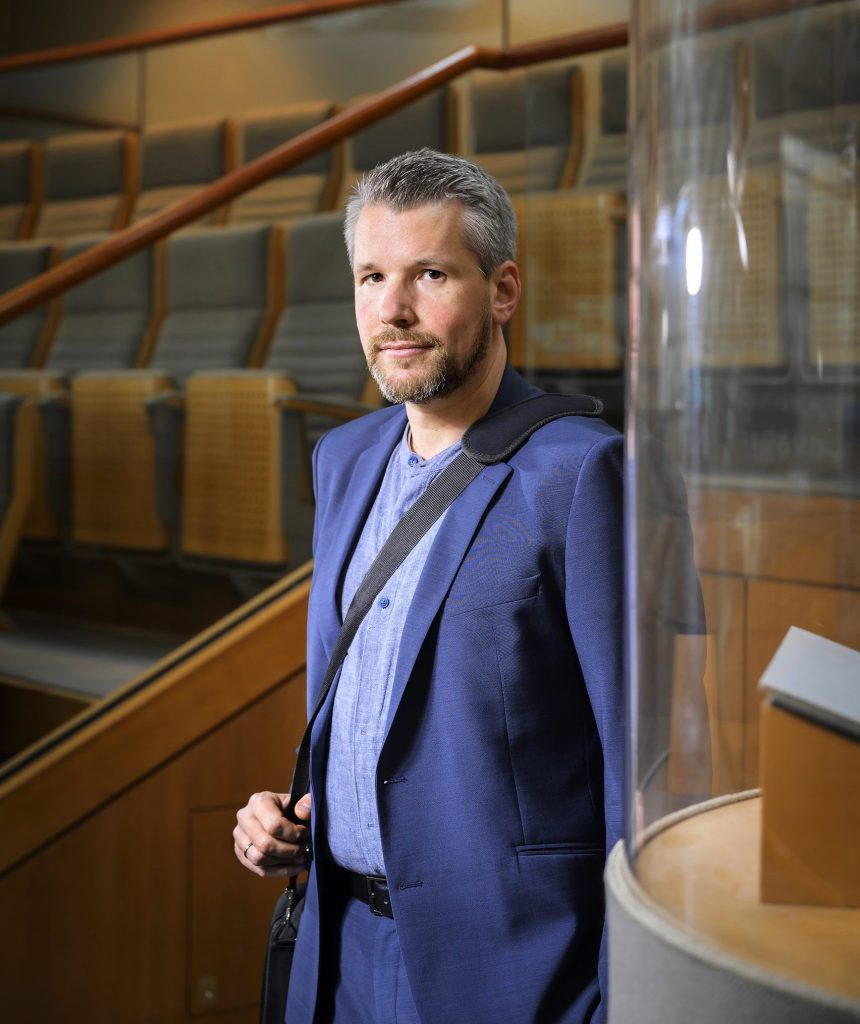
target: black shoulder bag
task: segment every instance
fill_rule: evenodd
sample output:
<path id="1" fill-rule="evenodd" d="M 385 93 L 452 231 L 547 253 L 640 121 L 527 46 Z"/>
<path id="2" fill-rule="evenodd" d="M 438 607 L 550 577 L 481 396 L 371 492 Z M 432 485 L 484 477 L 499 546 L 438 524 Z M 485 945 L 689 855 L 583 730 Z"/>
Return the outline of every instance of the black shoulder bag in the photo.
<path id="1" fill-rule="evenodd" d="M 416 501 L 398 523 L 368 570 L 351 603 L 342 626 L 314 709 L 310 717 L 299 747 L 285 816 L 294 823 L 303 824 L 295 815 L 294 806 L 309 790 L 310 737 L 315 720 L 326 699 L 335 676 L 363 619 L 373 604 L 374 598 L 416 545 L 453 501 L 485 467 L 509 458 L 538 429 L 552 420 L 568 415 L 599 416 L 603 408 L 601 401 L 591 397 L 543 394 L 530 398 L 486 416 L 471 426 L 462 439 L 462 451 Z M 304 901 L 304 887 L 298 887 L 295 875 L 276 903 L 271 920 L 263 977 L 260 1024 L 284 1024 L 287 995 L 292 962 Z"/>

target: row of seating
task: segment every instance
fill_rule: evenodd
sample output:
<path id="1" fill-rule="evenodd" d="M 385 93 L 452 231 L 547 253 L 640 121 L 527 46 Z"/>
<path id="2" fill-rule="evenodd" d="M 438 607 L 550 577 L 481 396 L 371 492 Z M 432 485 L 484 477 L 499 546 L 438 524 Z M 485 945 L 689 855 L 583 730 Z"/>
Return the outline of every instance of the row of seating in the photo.
<path id="1" fill-rule="evenodd" d="M 147 127 L 137 136 L 115 130 L 50 137 L 43 145 L 27 142 L 0 142 L 0 238 L 57 238 L 115 230 L 148 216 L 330 118 L 338 110 L 334 102 L 319 102 L 251 113 L 237 120 L 222 119 Z M 513 195 L 528 190 L 570 187 L 577 182 L 584 136 L 581 70 L 573 64 L 532 72 L 477 79 L 469 91 L 471 134 L 470 154 L 506 183 Z M 355 177 L 395 153 L 426 145 L 442 151 L 458 150 L 458 90 L 448 87 L 422 99 L 354 136 L 345 148 L 337 145 L 245 194 L 206 218 L 209 224 L 279 221 L 340 206 Z M 624 57 L 607 60 L 603 75 L 608 93 L 616 102 L 627 97 L 615 80 L 627 77 Z M 624 108 L 606 113 L 623 138 Z"/>
<path id="2" fill-rule="evenodd" d="M 0 330 L 0 393 L 23 395 L 40 405 L 45 432 L 38 484 L 24 535 L 32 539 L 55 539 L 70 520 L 75 543 L 160 551 L 172 545 L 168 527 L 176 501 L 155 497 L 155 469 L 147 474 L 135 461 L 140 452 L 165 468 L 161 480 L 170 483 L 176 443 L 175 415 L 186 382 L 189 395 L 209 387 L 214 410 L 229 414 L 219 436 L 235 450 L 257 435 L 241 425 L 241 412 L 254 395 L 288 406 L 305 453 L 331 422 L 323 403 L 335 404 L 338 417 L 357 415 L 381 400 L 368 378 L 354 322 L 352 283 L 342 238 L 342 214 L 332 212 L 277 225 L 249 225 L 183 232 L 130 258 L 71 290 L 55 308 L 36 310 Z M 534 359 L 527 328 L 530 307 L 546 324 L 541 346 L 545 364 L 608 368 L 620 366 L 621 350 L 616 318 L 621 281 L 606 282 L 618 270 L 620 197 L 612 193 L 548 192 L 518 202 L 526 229 L 521 233 L 522 262 L 531 264 L 537 287 L 510 328 L 514 362 Z M 56 258 L 56 247 L 34 242 L 0 247 L 0 287 L 16 284 L 8 269 L 22 256 L 22 276 Z M 277 516 L 272 536 L 261 549 L 242 549 L 234 524 L 226 532 L 218 557 L 239 557 L 261 562 L 283 562 L 287 557 Z M 586 266 L 579 275 L 565 237 L 590 229 Z M 63 459 L 71 429 L 73 489 L 70 508 Z M 554 327 L 558 320 L 579 339 L 573 358 Z M 69 242 L 62 255 L 72 258 L 99 238 Z M 224 372 L 242 367 L 261 372 L 236 384 Z M 117 464 L 88 483 L 83 465 Z M 246 475 L 254 459 L 248 453 L 236 460 L 236 471 Z M 207 487 L 224 486 L 224 477 L 209 474 Z M 266 504 L 237 487 L 257 510 Z M 562 293 L 561 278 L 573 274 L 574 285 Z M 201 516 L 210 531 L 216 528 L 216 515 Z M 114 455 L 84 456 L 93 446 Z M 296 448 L 296 479 L 305 456 Z M 152 441 L 148 425 L 164 429 Z M 198 450 L 211 454 L 215 447 L 207 441 Z M 186 445 L 197 437 L 189 422 Z M 302 406 L 284 395 L 301 394 Z M 184 550 L 198 553 L 186 536 Z M 200 374 L 217 372 L 205 385 Z M 120 507 L 130 510 L 124 526 Z M 581 264 L 587 249 L 576 247 Z M 273 469 L 260 474 L 261 487 Z"/>
<path id="3" fill-rule="evenodd" d="M 28 417 L 31 405 L 40 408 L 30 507 L 23 533 L 31 539 L 56 541 L 68 534 L 74 544 L 160 554 L 177 548 L 179 528 L 186 555 L 282 564 L 307 557 L 311 504 L 305 472 L 307 447 L 332 420 L 321 413 L 350 416 L 367 410 L 373 397 L 354 323 L 351 278 L 342 243 L 342 215 L 331 214 L 294 222 L 287 231 L 264 225 L 185 233 L 108 270 L 97 287 L 83 285 L 74 291 L 42 370 L 7 371 L 0 376 L 0 392 L 18 396 L 17 414 Z M 296 514 L 290 523 L 295 554 L 289 553 L 280 510 L 281 489 L 298 486 L 301 498 L 286 502 Z M 298 392 L 304 400 L 281 417 L 276 399 Z M 114 344 L 116 323 L 127 325 L 122 345 Z M 181 474 L 183 437 L 189 457 Z M 114 362 L 107 369 L 104 352 L 112 348 Z M 6 439 L 23 424 L 7 423 Z M 289 419 L 291 434 L 281 433 Z"/>
<path id="4" fill-rule="evenodd" d="M 74 544 L 131 551 L 179 551 L 185 559 L 281 566 L 307 550 L 310 529 L 306 456 L 321 431 L 380 402 L 369 382 L 354 325 L 351 278 L 344 254 L 341 213 L 299 219 L 284 227 L 260 225 L 185 232 L 124 262 L 68 293 L 62 314 L 44 317 L 54 328 L 53 340 L 34 343 L 45 351 L 42 369 L 7 370 L 0 377 L 0 392 L 25 397 L 41 408 L 40 475 L 24 535 L 47 540 L 69 531 Z M 786 362 L 785 297 L 808 324 L 810 374 L 857 361 L 856 327 L 860 316 L 849 275 L 856 274 L 856 259 L 839 268 L 838 242 L 860 205 L 860 193 L 822 179 L 807 210 L 809 283 L 803 292 L 779 279 L 784 207 L 779 201 L 779 179 L 771 172 L 750 173 L 738 213 L 744 228 L 745 257 L 737 252 L 738 239 L 724 215 L 725 181 L 703 181 L 691 197 L 707 247 L 703 257 L 701 299 L 682 283 L 668 299 L 670 334 L 662 341 L 701 369 L 773 368 Z M 543 192 L 523 200 L 520 260 L 527 276 L 524 310 L 510 327 L 512 362 L 532 367 L 610 369 L 619 367 L 618 307 L 623 305 L 616 235 L 623 202 L 614 192 L 595 194 Z M 688 224 L 667 225 L 666 245 L 684 245 Z M 63 453 L 71 447 L 71 505 Z M 699 344 L 692 353 L 683 338 Z"/>

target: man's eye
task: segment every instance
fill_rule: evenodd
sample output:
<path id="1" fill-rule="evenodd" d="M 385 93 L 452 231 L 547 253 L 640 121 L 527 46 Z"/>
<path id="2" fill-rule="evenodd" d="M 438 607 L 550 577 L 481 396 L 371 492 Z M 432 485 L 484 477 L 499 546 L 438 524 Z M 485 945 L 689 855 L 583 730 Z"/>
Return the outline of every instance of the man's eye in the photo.
<path id="1" fill-rule="evenodd" d="M 429 268 L 424 271 L 424 275 L 430 280 L 434 281 L 438 281 L 443 280 L 445 276 L 443 272 L 436 269 Z"/>
<path id="2" fill-rule="evenodd" d="M 364 278 L 364 282 L 369 283 L 379 283 L 382 279 L 382 274 L 378 272 L 374 272 L 369 274 Z"/>

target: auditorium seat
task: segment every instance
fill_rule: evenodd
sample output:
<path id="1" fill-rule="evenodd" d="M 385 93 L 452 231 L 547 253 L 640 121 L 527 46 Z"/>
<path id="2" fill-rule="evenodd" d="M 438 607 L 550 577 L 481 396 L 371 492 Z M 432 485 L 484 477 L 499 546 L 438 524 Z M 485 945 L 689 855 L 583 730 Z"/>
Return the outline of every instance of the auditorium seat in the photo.
<path id="1" fill-rule="evenodd" d="M 2 598 L 27 514 L 33 498 L 34 488 L 33 470 L 36 456 L 36 438 L 38 427 L 38 413 L 34 400 L 23 395 L 0 392 L 0 601 Z"/>
<path id="2" fill-rule="evenodd" d="M 772 31 L 757 33 L 751 50 L 753 102 L 755 117 L 750 146 L 750 163 L 765 165 L 786 164 L 791 171 L 790 153 L 785 153 L 784 142 L 788 139 L 837 155 L 846 155 L 845 148 L 856 135 L 860 111 L 860 62 L 857 55 L 858 41 L 857 16 L 844 5 L 806 13 L 804 31 L 799 34 L 794 27 L 787 31 L 777 23 Z"/>
<path id="3" fill-rule="evenodd" d="M 628 157 L 627 123 L 628 57 L 626 53 L 605 58 L 600 68 L 600 95 L 599 128 L 594 141 L 587 149 L 578 183 L 580 189 L 595 188 L 616 190 L 626 195 L 629 162 Z"/>
<path id="4" fill-rule="evenodd" d="M 170 549 L 176 519 L 184 400 L 182 388 L 188 375 L 202 368 L 222 368 L 261 364 L 280 302 L 281 286 L 279 230 L 264 225 L 181 232 L 166 243 L 167 309 L 152 352 L 143 359 L 146 369 L 81 374 L 74 380 L 72 393 L 73 427 L 72 459 L 74 486 L 73 540 L 79 545 L 141 553 L 165 553 Z"/>
<path id="5" fill-rule="evenodd" d="M 110 267 L 66 292 L 60 299 L 61 313 L 57 329 L 44 364 L 46 368 L 71 376 L 87 370 L 111 370 L 131 367 L 145 360 L 155 338 L 163 311 L 163 246 L 155 246 L 141 251 Z M 62 260 L 73 259 L 104 241 L 104 234 L 68 239 L 62 250 Z"/>
<path id="6" fill-rule="evenodd" d="M 806 373 L 818 378 L 841 376 L 856 380 L 860 370 L 860 258 L 858 251 L 857 227 L 860 222 L 860 179 L 855 175 L 853 180 L 845 175 L 843 163 L 836 159 L 820 159 L 818 167 L 810 169 L 805 203 L 808 280 L 808 343 L 804 352 Z"/>
<path id="7" fill-rule="evenodd" d="M 382 401 L 367 372 L 354 318 L 353 281 L 343 245 L 343 216 L 337 212 L 298 220 L 290 224 L 286 242 L 287 305 L 280 316 L 264 370 L 239 373 L 197 373 L 188 382 L 182 552 L 196 564 L 237 564 L 270 569 L 304 561 L 310 554 L 312 510 L 308 452 L 323 430 L 368 411 Z"/>
<path id="8" fill-rule="evenodd" d="M 701 279 L 697 290 L 689 280 L 679 280 L 675 295 L 679 308 L 670 307 L 669 319 L 674 329 L 667 344 L 688 349 L 690 365 L 707 371 L 746 370 L 773 370 L 785 366 L 789 355 L 781 324 L 782 288 L 780 250 L 782 201 L 782 182 L 778 169 L 749 169 L 739 201 L 734 198 L 728 176 L 706 177 L 685 186 L 691 217 L 679 226 L 679 234 L 671 241 L 683 253 L 690 244 L 690 232 L 697 227 L 702 240 Z"/>
<path id="9" fill-rule="evenodd" d="M 36 442 L 34 495 L 23 533 L 29 539 L 56 540 L 62 533 L 69 520 L 68 461 L 70 431 L 68 393 L 70 377 L 90 369 L 126 369 L 144 357 L 155 336 L 163 309 L 162 271 L 160 267 L 162 246 L 143 251 L 67 291 L 60 301 L 61 313 L 45 357 L 31 360 L 29 366 L 38 365 L 40 369 L 5 369 L 0 375 L 0 393 L 16 393 L 36 401 L 41 412 Z M 73 258 L 104 239 L 104 235 L 76 239 L 64 246 L 63 259 Z M 29 314 L 13 322 L 9 329 L 18 330 Z M 38 248 L 34 242 L 27 247 L 37 252 Z"/>
<path id="10" fill-rule="evenodd" d="M 571 187 L 576 180 L 582 146 L 583 128 L 583 74 L 576 65 L 567 65 L 538 71 L 508 72 L 503 76 L 475 76 L 470 91 L 469 156 L 499 180 L 511 195 Z"/>
<path id="11" fill-rule="evenodd" d="M 0 240 L 26 239 L 30 238 L 41 198 L 42 182 L 42 148 L 40 144 L 27 141 L 0 141 Z"/>
<path id="12" fill-rule="evenodd" d="M 38 366 L 43 362 L 47 345 L 56 324 L 57 302 L 51 302 L 37 307 L 12 321 L 0 327 L 0 371 Z M 47 271 L 57 258 L 57 249 L 47 242 L 0 242 L 0 294 L 4 294 L 29 280 Z"/>
<path id="13" fill-rule="evenodd" d="M 407 105 L 350 137 L 346 144 L 346 158 L 347 170 L 344 176 L 339 207 L 343 206 L 351 188 L 357 179 L 377 165 L 399 154 L 427 147 L 442 152 L 456 153 L 458 149 L 458 120 L 459 98 L 455 88 L 447 87 L 436 91 Z M 354 97 L 353 104 L 366 97 Z"/>
<path id="14" fill-rule="evenodd" d="M 680 191 L 691 178 L 715 177 L 732 173 L 735 190 L 738 182 L 738 170 L 746 158 L 750 119 L 748 80 L 748 46 L 737 34 L 727 35 L 720 34 L 701 43 L 696 39 L 686 40 L 679 46 L 664 50 L 659 57 L 656 78 L 657 100 L 656 153 L 651 156 L 661 166 L 660 179 L 671 192 Z M 694 98 L 705 97 L 704 101 L 680 103 L 673 97 L 682 80 Z"/>
<path id="15" fill-rule="evenodd" d="M 338 145 L 313 157 L 241 195 L 230 205 L 230 223 L 269 222 L 282 221 L 331 208 L 337 195 L 342 171 L 342 146 Z M 249 113 L 238 122 L 238 142 L 239 164 L 246 164 L 330 118 L 336 111 L 336 106 L 327 100 Z"/>
<path id="16" fill-rule="evenodd" d="M 513 364 L 542 374 L 575 371 L 619 371 L 623 363 L 626 293 L 624 231 L 626 204 L 621 192 L 609 190 L 538 191 L 513 199 L 519 226 L 517 260 L 523 273 L 524 287 L 521 301 L 508 327 L 510 358 Z"/>
<path id="17" fill-rule="evenodd" d="M 608 57 L 600 64 L 600 102 L 597 133 L 585 150 L 575 189 L 530 191 L 514 198 L 519 223 L 518 258 L 525 279 L 521 302 L 509 326 L 510 357 L 514 365 L 524 367 L 549 388 L 578 389 L 594 386 L 577 381 L 575 375 L 583 371 L 619 372 L 623 361 L 626 315 L 626 220 L 627 148 L 626 125 L 627 101 L 627 54 Z"/>
<path id="18" fill-rule="evenodd" d="M 235 140 L 235 125 L 228 119 L 209 120 L 148 127 L 140 136 L 140 189 L 133 209 L 132 222 L 137 222 L 171 204 L 187 197 L 203 186 L 214 181 L 233 169 L 236 161 Z M 219 225 L 226 221 L 227 207 L 222 207 L 197 223 Z"/>
<path id="19" fill-rule="evenodd" d="M 789 32 L 777 21 L 771 31 L 758 33 L 751 50 L 754 119 L 750 142 L 750 165 L 777 168 L 781 178 L 782 225 L 781 268 L 784 275 L 784 328 L 803 377 L 817 383 L 857 369 L 857 329 L 860 319 L 857 303 L 856 227 L 858 177 L 856 171 L 857 132 L 860 121 L 860 62 L 857 58 L 858 35 L 856 15 L 842 4 L 804 13 L 804 33 Z"/>
<path id="20" fill-rule="evenodd" d="M 136 138 L 119 130 L 87 133 L 78 133 L 50 138 L 44 144 L 44 197 L 33 234 L 40 238 L 55 239 L 113 231 L 126 225 L 136 189 Z"/>

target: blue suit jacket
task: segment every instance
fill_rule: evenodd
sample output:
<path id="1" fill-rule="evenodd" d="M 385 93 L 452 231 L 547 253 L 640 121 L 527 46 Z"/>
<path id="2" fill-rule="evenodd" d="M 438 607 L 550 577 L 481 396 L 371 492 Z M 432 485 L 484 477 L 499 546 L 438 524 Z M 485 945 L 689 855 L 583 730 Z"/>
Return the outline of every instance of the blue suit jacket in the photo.
<path id="1" fill-rule="evenodd" d="M 386 736 L 376 772 L 380 831 L 399 940 L 414 999 L 424 1024 L 534 1024 L 605 1019 L 605 1002 L 595 1010 L 606 981 L 602 874 L 606 852 L 622 833 L 625 715 L 622 610 L 622 437 L 601 420 L 568 417 L 543 426 L 508 462 L 487 467 L 451 507 L 435 539 L 415 594 L 399 652 Z M 333 430 L 320 443 L 314 457 L 317 512 L 308 640 L 309 703 L 312 707 L 339 630 L 338 586 L 390 455 L 405 429 L 405 410 L 397 405 Z M 314 728 L 311 762 L 316 860 L 312 871 L 294 966 L 287 1017 L 290 1024 L 310 1023 L 317 990 L 327 871 L 322 800 L 332 693 Z M 508 368 L 493 409 L 537 393 Z"/>

